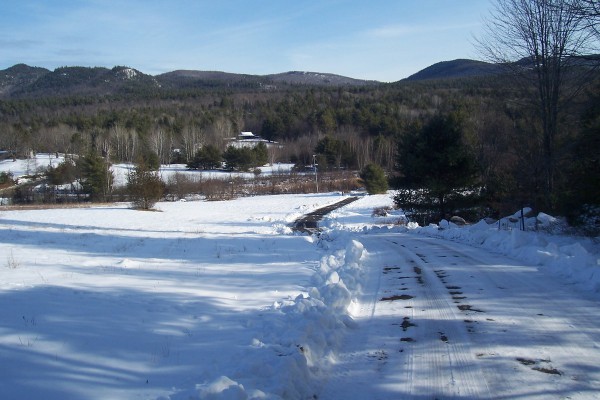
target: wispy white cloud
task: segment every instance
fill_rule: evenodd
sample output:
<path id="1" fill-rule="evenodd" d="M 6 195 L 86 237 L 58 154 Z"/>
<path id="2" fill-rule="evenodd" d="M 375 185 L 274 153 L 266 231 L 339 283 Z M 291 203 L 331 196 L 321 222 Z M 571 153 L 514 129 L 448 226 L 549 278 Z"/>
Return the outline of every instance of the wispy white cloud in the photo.
<path id="1" fill-rule="evenodd" d="M 0 48 L 9 49 L 15 49 L 32 48 L 41 45 L 43 42 L 37 40 L 21 39 L 0 39 Z"/>
<path id="2" fill-rule="evenodd" d="M 422 27 L 413 26 L 405 25 L 389 25 L 385 26 L 371 29 L 365 32 L 365 36 L 372 38 L 396 38 L 414 34 L 423 31 Z"/>
<path id="3" fill-rule="evenodd" d="M 412 25 L 406 24 L 388 25 L 370 29 L 364 32 L 364 36 L 372 38 L 389 39 L 398 38 L 418 34 L 429 34 L 449 31 L 458 30 L 462 30 L 480 27 L 481 23 L 470 23 L 466 24 L 433 25 Z"/>

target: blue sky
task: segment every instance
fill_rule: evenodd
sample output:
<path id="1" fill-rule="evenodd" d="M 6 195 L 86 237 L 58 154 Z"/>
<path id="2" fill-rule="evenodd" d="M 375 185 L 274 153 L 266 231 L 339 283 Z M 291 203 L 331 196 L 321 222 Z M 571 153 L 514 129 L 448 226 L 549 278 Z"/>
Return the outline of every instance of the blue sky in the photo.
<path id="1" fill-rule="evenodd" d="M 52 69 L 62 66 L 105 66 L 126 65 L 152 75 L 179 69 L 211 70 L 262 75 L 295 70 L 333 73 L 361 79 L 371 79 L 388 82 L 402 79 L 436 62 L 464 58 L 479 58 L 472 39 L 482 31 L 482 22 L 491 7 L 490 0 L 292 0 L 77 0 L 2 0 L 0 7 L 0 70 L 20 63 Z"/>

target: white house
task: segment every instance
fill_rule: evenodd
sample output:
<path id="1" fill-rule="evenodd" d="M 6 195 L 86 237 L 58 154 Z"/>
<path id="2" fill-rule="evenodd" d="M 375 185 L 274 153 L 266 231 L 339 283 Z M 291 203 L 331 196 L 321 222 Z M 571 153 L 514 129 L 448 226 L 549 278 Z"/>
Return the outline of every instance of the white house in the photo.
<path id="1" fill-rule="evenodd" d="M 242 132 L 235 138 L 230 139 L 231 145 L 238 148 L 243 147 L 254 147 L 260 143 L 264 143 L 268 147 L 274 146 L 278 146 L 277 142 L 270 141 L 263 138 L 257 135 L 255 135 L 251 132 Z"/>

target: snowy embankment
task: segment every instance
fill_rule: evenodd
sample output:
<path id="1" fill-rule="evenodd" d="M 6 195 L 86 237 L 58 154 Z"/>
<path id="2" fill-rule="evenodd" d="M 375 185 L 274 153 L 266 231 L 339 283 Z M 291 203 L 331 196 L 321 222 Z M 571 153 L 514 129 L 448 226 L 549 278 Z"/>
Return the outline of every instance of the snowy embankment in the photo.
<path id="1" fill-rule="evenodd" d="M 369 208 L 392 206 L 391 196 L 387 195 L 370 196 L 366 209 L 366 199 L 355 205 L 351 205 L 340 211 L 334 211 L 324 223 L 332 230 L 343 229 L 357 231 L 381 228 L 436 237 L 486 249 L 493 253 L 502 254 L 527 263 L 538 266 L 579 286 L 584 290 L 600 293 L 600 242 L 598 237 L 594 239 L 585 237 L 546 232 L 551 230 L 560 231 L 560 221 L 543 213 L 535 217 L 525 218 L 524 225 L 528 230 L 524 231 L 520 230 L 520 212 L 502 219 L 499 223 L 488 224 L 484 220 L 472 225 L 460 226 L 444 220 L 423 228 L 411 222 L 404 226 L 391 226 L 403 216 L 391 214 L 391 215 L 370 221 L 365 222 L 364 217 Z"/>
<path id="2" fill-rule="evenodd" d="M 499 253 L 545 269 L 588 291 L 600 293 L 600 248 L 597 242 L 587 238 L 549 234 L 540 232 L 522 231 L 517 228 L 509 230 L 499 230 L 496 224 L 491 226 L 481 220 L 478 224 L 466 227 L 459 227 L 455 226 L 440 230 L 438 226 L 432 226 L 416 229 L 415 232 L 459 242 L 486 249 L 493 253 Z"/>
<path id="3" fill-rule="evenodd" d="M 326 376 L 330 362 L 335 362 L 335 355 L 347 333 L 345 328 L 353 326 L 347 310 L 360 288 L 360 279 L 362 272 L 361 260 L 365 252 L 361 243 L 351 240 L 344 249 L 338 250 L 322 258 L 312 278 L 313 286 L 308 288 L 308 292 L 286 301 L 276 302 L 263 315 L 263 327 L 260 337 L 254 338 L 251 347 L 238 356 L 239 364 L 231 376 L 223 375 L 214 380 L 198 385 L 194 389 L 168 398 L 231 399 L 304 399 L 313 398 L 319 390 L 319 377 Z"/>
<path id="4" fill-rule="evenodd" d="M 141 212 L 129 209 L 127 204 L 85 208 L 36 210 L 4 210 L 0 212 L 0 303 L 0 356 L 5 364 L 13 367 L 5 370 L 0 385 L 0 398 L 91 399 L 116 398 L 178 399 L 221 398 L 306 398 L 318 393 L 320 381 L 349 321 L 346 309 L 359 285 L 363 250 L 350 232 L 345 239 L 318 246 L 315 237 L 293 234 L 289 225 L 298 217 L 344 198 L 338 194 L 264 196 L 227 201 L 158 203 L 158 212 Z"/>

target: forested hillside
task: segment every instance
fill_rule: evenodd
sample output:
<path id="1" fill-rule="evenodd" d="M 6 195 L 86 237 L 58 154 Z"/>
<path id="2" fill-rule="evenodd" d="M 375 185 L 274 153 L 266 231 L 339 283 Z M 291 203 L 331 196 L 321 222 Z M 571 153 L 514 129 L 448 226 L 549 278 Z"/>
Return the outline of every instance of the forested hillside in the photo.
<path id="1" fill-rule="evenodd" d="M 311 165 L 316 154 L 320 169 L 361 170 L 370 164 L 382 166 L 393 185 L 402 175 L 401 166 L 410 154 L 428 149 L 416 148 L 405 139 L 425 129 L 434 115 L 450 116 L 460 132 L 452 148 L 461 148 L 471 157 L 474 170 L 468 186 L 483 196 L 482 212 L 491 214 L 523 204 L 544 208 L 540 182 L 540 130 L 534 121 L 535 113 L 526 100 L 534 88 L 510 85 L 511 75 L 491 74 L 487 65 L 484 74 L 463 72 L 479 64 L 470 62 L 460 67 L 455 63 L 448 64 L 450 72 L 439 71 L 435 77 L 449 74 L 450 78 L 416 79 L 387 84 L 355 80 L 324 74 L 291 73 L 259 77 L 248 75 L 178 71 L 153 77 L 127 67 L 103 68 L 64 67 L 51 71 L 19 65 L 2 71 L 0 78 L 3 98 L 0 102 L 0 150 L 10 151 L 16 157 L 25 157 L 32 152 L 55 152 L 84 155 L 94 153 L 111 162 L 134 162 L 151 154 L 163 163 L 190 163 L 200 150 L 209 146 L 224 153 L 231 138 L 243 131 L 249 131 L 279 145 L 270 147 L 269 161 L 293 162 L 301 166 Z M 598 74 L 594 73 L 561 115 L 560 134 L 557 143 L 560 196 L 551 207 L 560 208 L 583 202 L 578 194 L 596 184 L 598 161 L 590 155 L 597 153 L 600 106 Z M 430 151 L 444 152 L 443 148 Z"/>

